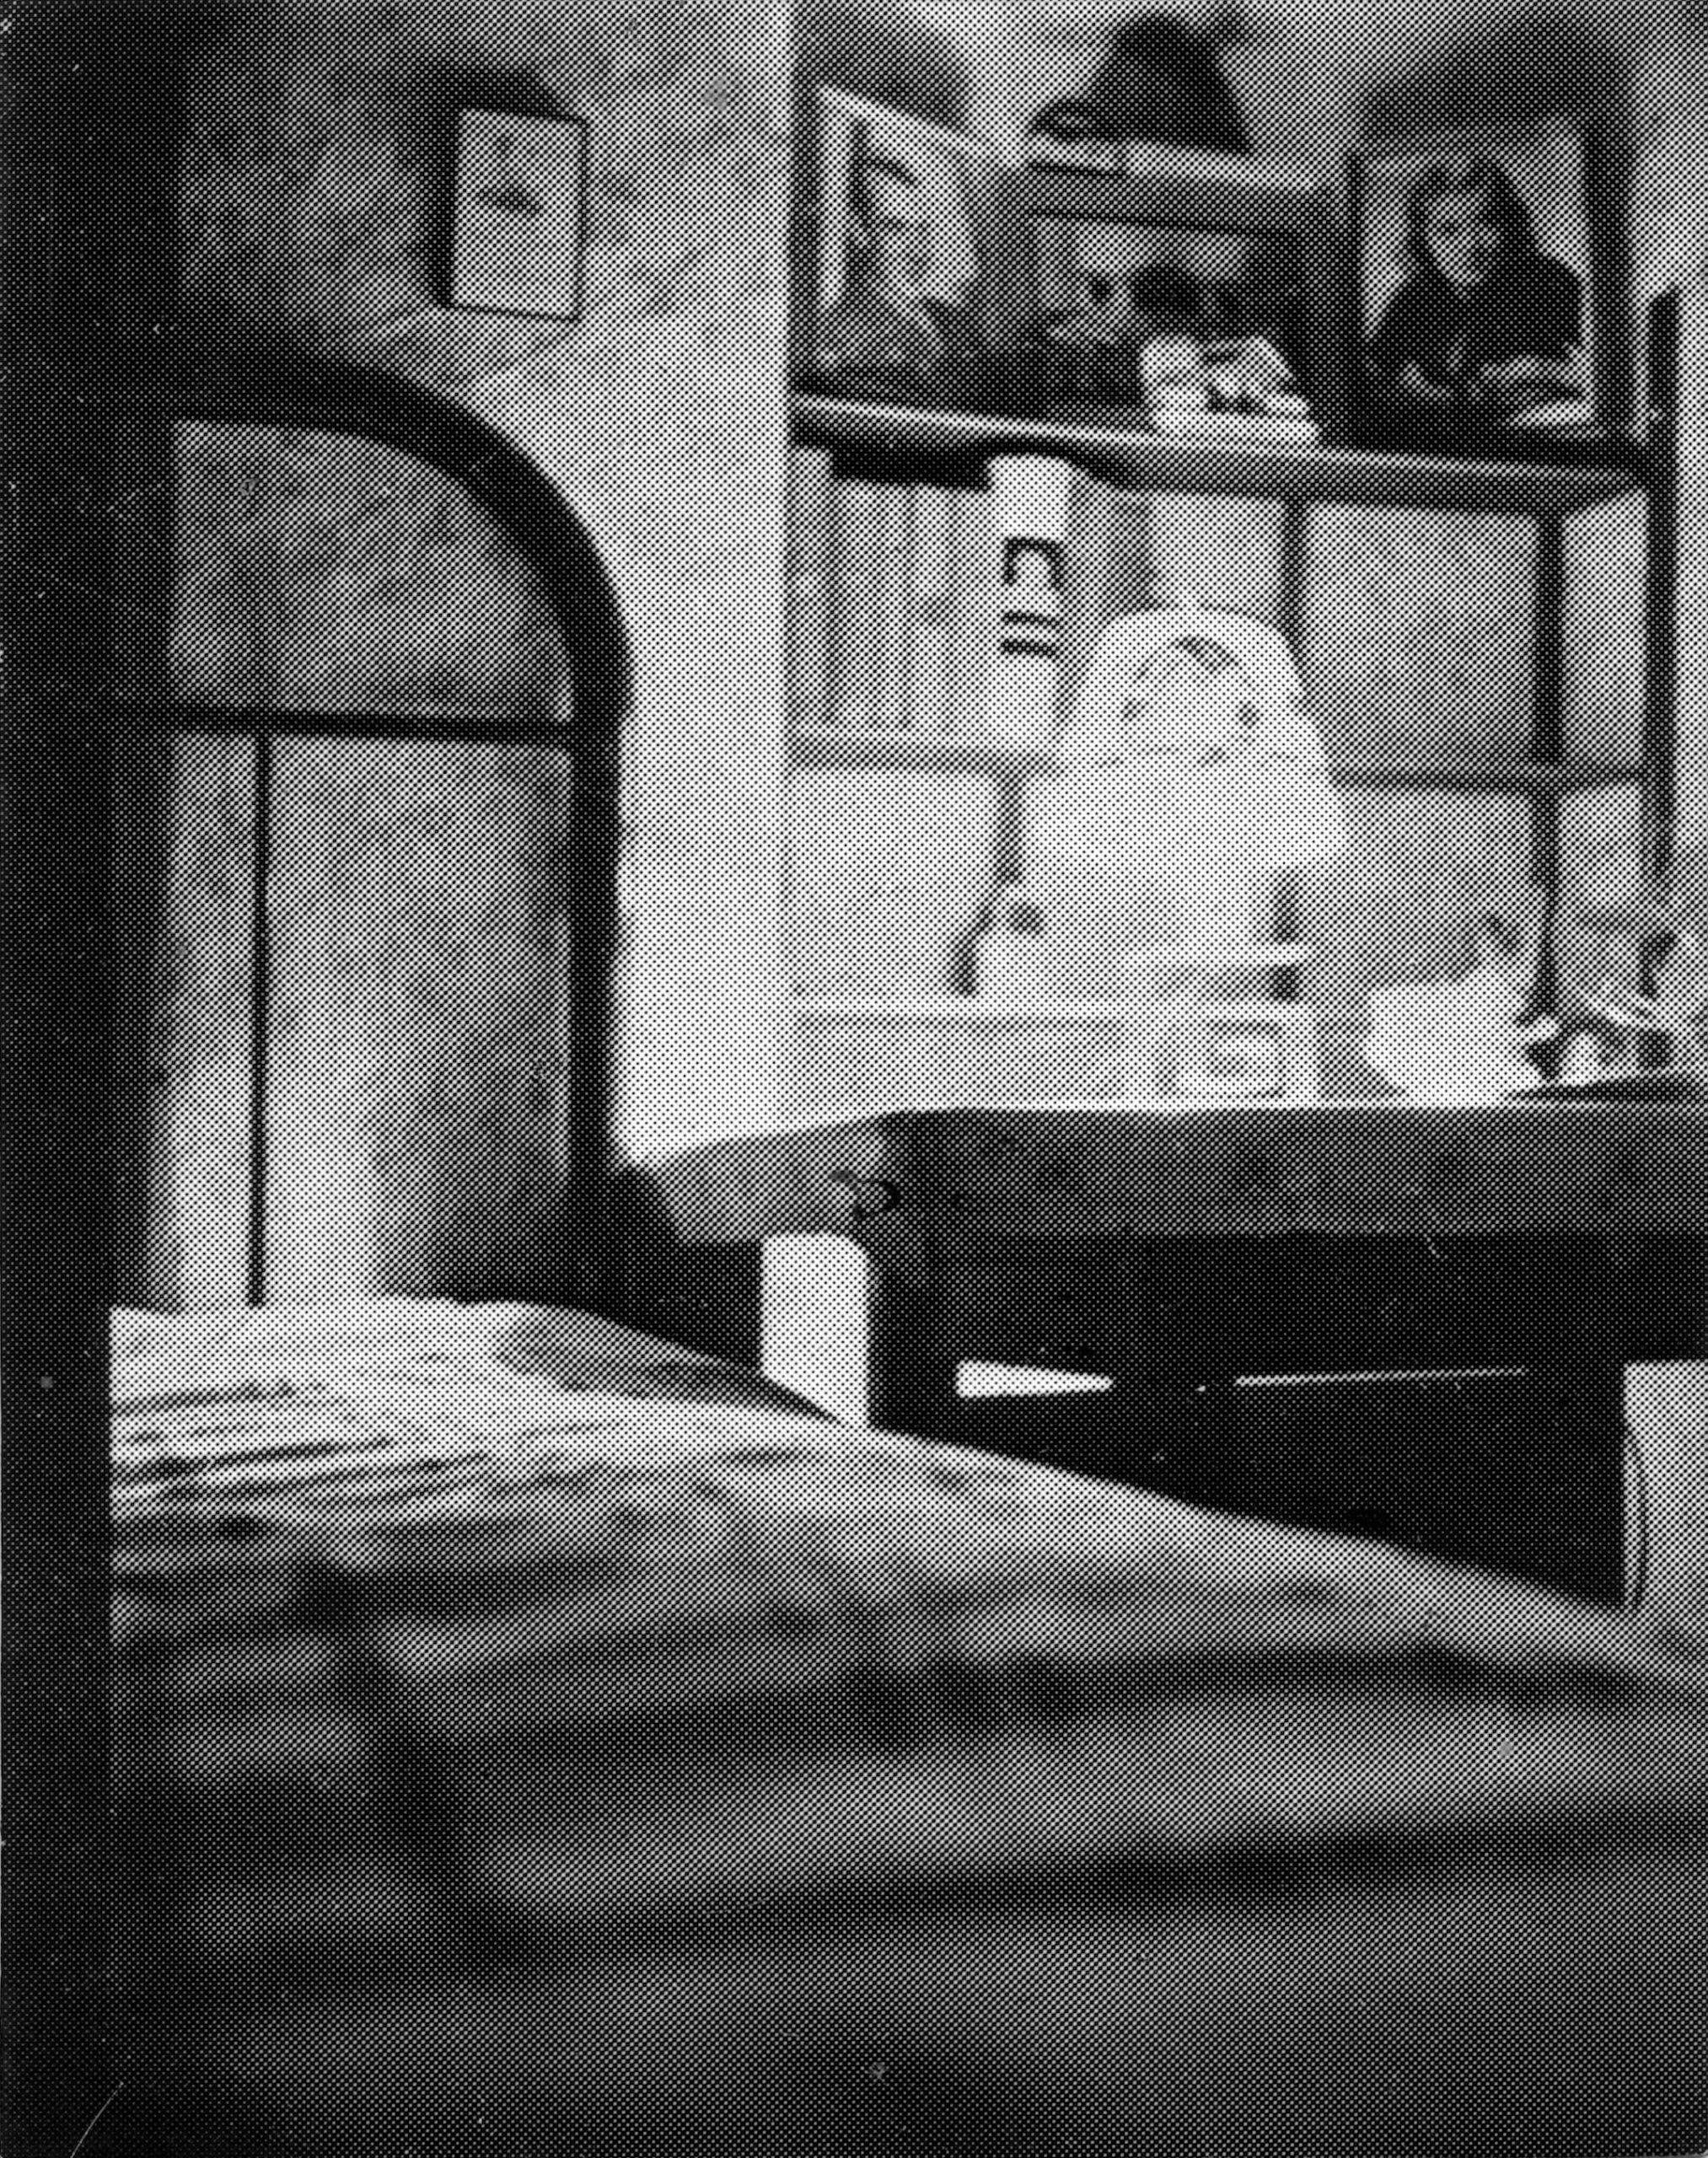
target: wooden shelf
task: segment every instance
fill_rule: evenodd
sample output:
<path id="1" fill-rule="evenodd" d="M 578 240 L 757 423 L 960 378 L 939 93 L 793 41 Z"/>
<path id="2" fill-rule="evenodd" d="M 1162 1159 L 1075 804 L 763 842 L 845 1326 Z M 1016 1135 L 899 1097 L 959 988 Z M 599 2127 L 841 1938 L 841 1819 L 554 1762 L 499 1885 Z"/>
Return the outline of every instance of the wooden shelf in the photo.
<path id="1" fill-rule="evenodd" d="M 898 770 L 938 772 L 977 772 L 1011 777 L 1042 776 L 1059 769 L 1049 743 L 996 736 L 946 736 L 843 729 L 813 729 L 790 738 L 790 762 L 795 769 Z M 1454 766 L 1377 761 L 1338 762 L 1329 767 L 1332 781 L 1345 786 L 1555 794 L 1641 782 L 1640 764 L 1612 762 L 1555 764 L 1516 760 Z"/>
<path id="2" fill-rule="evenodd" d="M 1375 763 L 1338 763 L 1329 766 L 1332 778 L 1341 786 L 1405 789 L 1427 788 L 1442 791 L 1509 792 L 1532 794 L 1562 794 L 1601 787 L 1641 783 L 1643 770 L 1638 763 L 1550 764 L 1536 761 L 1517 761 L 1456 767 Z"/>
<path id="3" fill-rule="evenodd" d="M 788 1001 L 789 1017 L 795 1020 L 916 1022 L 969 1024 L 984 1023 L 1040 1024 L 1125 1022 L 1131 1018 L 1135 1007 L 1130 1001 L 1105 1000 L 986 998 L 971 995 L 943 994 L 936 996 L 793 996 Z"/>
<path id="4" fill-rule="evenodd" d="M 794 435 L 800 444 L 910 472 L 922 483 L 939 475 L 964 481 L 969 466 L 1002 454 L 1048 455 L 1077 464 L 1114 488 L 1150 494 L 1217 494 L 1274 499 L 1382 504 L 1561 517 L 1644 487 L 1647 454 L 1632 444 L 1557 444 L 1532 460 L 1391 453 L 1273 438 L 1211 438 L 894 405 L 798 393 L 792 400 Z"/>
<path id="5" fill-rule="evenodd" d="M 788 1016 L 794 1020 L 910 1022 L 973 1025 L 983 1023 L 1053 1025 L 1132 1021 L 1136 1014 L 1150 1008 L 1145 1000 L 1057 997 L 1013 997 L 948 993 L 887 998 L 877 996 L 796 996 L 788 1000 Z M 1252 952 L 1206 963 L 1206 970 L 1217 975 L 1271 972 L 1298 965 L 1308 954 L 1304 947 L 1290 945 L 1255 947 Z M 1202 1009 L 1217 1013 L 1271 1009 L 1274 999 L 1218 997 L 1204 1001 Z M 1149 958 L 1157 969 L 1183 963 L 1153 953 Z M 1136 954 L 1136 964 L 1144 964 L 1146 955 Z"/>

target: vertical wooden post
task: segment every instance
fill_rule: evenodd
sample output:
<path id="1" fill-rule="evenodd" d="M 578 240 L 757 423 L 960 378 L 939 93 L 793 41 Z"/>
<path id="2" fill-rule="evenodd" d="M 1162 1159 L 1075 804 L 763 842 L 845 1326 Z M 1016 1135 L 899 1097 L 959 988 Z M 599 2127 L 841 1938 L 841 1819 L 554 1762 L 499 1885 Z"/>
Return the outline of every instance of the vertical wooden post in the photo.
<path id="1" fill-rule="evenodd" d="M 1302 647 L 1308 557 L 1310 505 L 1302 496 L 1290 495 L 1283 500 L 1277 585 L 1277 625 L 1297 664 Z M 1302 893 L 1299 872 L 1292 868 L 1282 871 L 1276 881 L 1270 929 L 1277 942 L 1297 942 L 1301 933 Z M 1298 969 L 1278 969 L 1270 978 L 1270 994 L 1280 1001 L 1296 1001 L 1301 994 Z"/>
<path id="2" fill-rule="evenodd" d="M 1533 594 L 1532 758 L 1539 765 L 1557 768 L 1563 760 L 1565 746 L 1564 700 L 1565 537 L 1563 517 L 1551 513 L 1537 518 Z M 1532 875 L 1544 892 L 1544 926 L 1529 1015 L 1539 1017 L 1556 1013 L 1560 994 L 1555 939 L 1559 916 L 1561 870 L 1560 832 L 1562 799 L 1557 788 L 1544 786 L 1532 793 L 1530 807 Z M 1551 1075 L 1554 1065 L 1544 1051 L 1544 1069 Z"/>
<path id="3" fill-rule="evenodd" d="M 15 2150 L 67 2151 L 85 2134 L 114 2086 L 106 2007 L 113 1849 L 109 1796 L 111 1619 L 108 1327 L 113 1270 L 115 1034 L 111 965 L 113 753 L 110 518 L 114 458 L 103 421 L 76 410 L 39 367 L 13 388 L 8 482 L 0 519 L 7 558 L 3 721 L 0 744 L 7 804 L 8 1132 L 0 1206 L 7 1246 L 0 1276 L 4 1302 L 7 1571 L 1 1640 L 7 1714 L 8 1963 L 12 1978 L 6 2118 Z"/>
<path id="4" fill-rule="evenodd" d="M 1658 297 L 1651 308 L 1649 323 L 1644 626 L 1645 652 L 1641 859 L 1645 872 L 1664 877 L 1670 866 L 1675 818 L 1677 729 L 1677 592 L 1678 582 L 1679 296 L 1675 288 Z"/>
<path id="5" fill-rule="evenodd" d="M 268 1200 L 268 1093 L 269 1021 L 272 952 L 271 930 L 274 738 L 265 724 L 257 730 L 255 745 L 253 870 L 250 1015 L 249 1197 L 246 1301 L 253 1307 L 266 1302 Z"/>

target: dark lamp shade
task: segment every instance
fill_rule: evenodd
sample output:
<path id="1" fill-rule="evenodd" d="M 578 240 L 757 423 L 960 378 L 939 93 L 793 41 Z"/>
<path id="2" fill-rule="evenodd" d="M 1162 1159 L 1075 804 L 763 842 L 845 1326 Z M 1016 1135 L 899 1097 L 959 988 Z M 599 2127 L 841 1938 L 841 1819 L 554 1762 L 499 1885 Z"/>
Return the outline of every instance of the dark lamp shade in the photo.
<path id="1" fill-rule="evenodd" d="M 1082 92 L 1046 106 L 1032 122 L 1033 132 L 1065 141 L 1148 142 L 1223 154 L 1246 154 L 1252 148 L 1242 112 L 1224 78 L 1216 49 L 1204 32 L 1168 15 L 1147 14 L 1130 18 L 1114 27 L 1098 70 Z"/>

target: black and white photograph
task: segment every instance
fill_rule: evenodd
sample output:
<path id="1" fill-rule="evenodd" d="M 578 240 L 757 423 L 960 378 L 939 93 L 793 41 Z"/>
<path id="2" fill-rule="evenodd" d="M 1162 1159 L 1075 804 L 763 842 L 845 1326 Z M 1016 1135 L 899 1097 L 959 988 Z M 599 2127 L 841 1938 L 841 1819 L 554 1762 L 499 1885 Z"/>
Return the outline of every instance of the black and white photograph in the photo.
<path id="1" fill-rule="evenodd" d="M 798 313 L 797 376 L 800 385 L 835 395 L 913 403 L 948 404 L 984 385 L 994 357 L 994 325 L 1006 282 L 998 266 L 1007 230 L 1001 162 L 988 145 L 919 119 L 824 89 L 816 99 L 811 275 Z"/>
<path id="2" fill-rule="evenodd" d="M 1362 390 L 1373 422 L 1443 435 L 1588 436 L 1598 430 L 1603 325 L 1596 288 L 1587 147 L 1582 130 L 1565 118 L 1523 128 L 1388 142 L 1367 148 L 1356 160 Z"/>
<path id="3" fill-rule="evenodd" d="M 1708 377 L 1703 340 L 1708 47 L 1680 5 L 1405 8 L 1389 0 L 1195 0 L 1190 19 L 1125 14 L 1125 0 L 38 1 L 0 9 L 0 253 L 14 301 L 0 484 L 0 771 L 8 942 L 0 1461 L 0 2152 L 54 2158 L 1708 2158 Z M 1450 430 L 1421 443 L 1342 425 L 1353 358 Z M 1035 113 L 1120 169 L 1026 163 Z M 1541 124 L 1610 55 L 1583 126 Z M 1462 164 L 1433 127 L 1485 115 Z"/>
<path id="4" fill-rule="evenodd" d="M 1024 220 L 1023 288 L 1009 309 L 1026 362 L 1025 409 L 1045 419 L 1095 425 L 1315 439 L 1336 417 L 1340 336 L 1331 207 L 1320 174 L 1289 161 L 1142 145 L 1129 148 L 1123 172 L 1031 169 L 1017 190 Z"/>
<path id="5" fill-rule="evenodd" d="M 587 126 L 583 121 L 470 110 L 460 115 L 457 149 L 454 248 L 450 298 L 453 308 L 567 321 L 575 321 L 581 310 L 586 199 Z"/>
<path id="6" fill-rule="evenodd" d="M 1184 228 L 1132 221 L 1045 217 L 1033 223 L 1038 287 L 1028 342 L 1037 356 L 1037 391 L 1047 407 L 1128 408 L 1131 424 L 1155 419 L 1168 404 L 1206 412 L 1260 415 L 1277 395 L 1299 400 L 1305 297 L 1301 244 L 1294 235 Z"/>

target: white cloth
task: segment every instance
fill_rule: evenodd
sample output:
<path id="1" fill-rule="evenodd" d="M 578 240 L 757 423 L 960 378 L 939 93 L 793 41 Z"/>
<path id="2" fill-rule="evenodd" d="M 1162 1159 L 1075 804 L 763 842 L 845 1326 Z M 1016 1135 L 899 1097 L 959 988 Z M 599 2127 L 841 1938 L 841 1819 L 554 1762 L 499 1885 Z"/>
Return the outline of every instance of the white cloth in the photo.
<path id="1" fill-rule="evenodd" d="M 1042 901 L 1051 923 L 1111 945 L 1265 942 L 1276 872 L 1336 853 L 1345 843 L 1345 820 L 1319 736 L 1303 711 L 1302 688 L 1286 639 L 1267 625 L 1243 616 L 1179 608 L 1128 616 L 1109 623 L 1099 640 L 1060 748 L 1064 770 L 1029 790 L 1025 883 Z M 1186 636 L 1222 647 L 1240 666 L 1256 721 L 1249 740 L 1223 761 L 1205 765 L 1186 739 L 1171 754 L 1130 754 L 1125 715 L 1148 661 Z"/>
<path id="2" fill-rule="evenodd" d="M 1372 1068 L 1414 1098 L 1463 1103 L 1495 1101 L 1537 1087 L 1539 1075 L 1525 1055 L 1526 1036 L 1518 1021 L 1533 974 L 1534 955 L 1528 951 L 1514 958 L 1489 955 L 1459 978 L 1401 984 L 1372 991 L 1364 1055 Z"/>
<path id="3" fill-rule="evenodd" d="M 1105 762 L 1121 754 L 1124 713 L 1146 666 L 1158 653 L 1184 638 L 1200 639 L 1227 652 L 1245 677 L 1258 720 L 1250 752 L 1260 762 L 1281 761 L 1326 776 L 1326 760 L 1321 742 L 1305 711 L 1302 687 L 1288 645 L 1279 631 L 1249 616 L 1199 609 L 1177 608 L 1142 612 L 1112 620 L 1100 634 L 1061 747 L 1065 761 Z"/>

